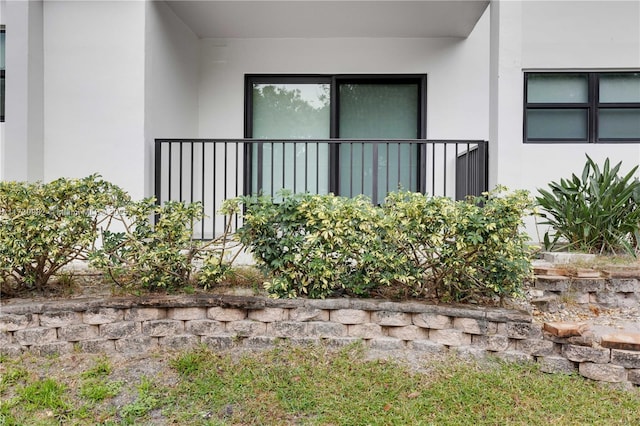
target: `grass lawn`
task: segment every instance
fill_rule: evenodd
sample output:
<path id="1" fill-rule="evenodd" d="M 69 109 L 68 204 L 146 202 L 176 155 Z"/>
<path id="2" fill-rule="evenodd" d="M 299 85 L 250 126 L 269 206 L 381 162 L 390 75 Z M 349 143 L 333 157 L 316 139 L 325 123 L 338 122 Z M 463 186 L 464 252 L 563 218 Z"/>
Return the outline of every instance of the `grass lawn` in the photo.
<path id="1" fill-rule="evenodd" d="M 575 376 L 544 374 L 533 365 L 508 364 L 496 361 L 480 365 L 452 358 L 435 360 L 417 369 L 393 361 L 368 359 L 359 345 L 331 351 L 321 347 L 305 348 L 285 346 L 258 353 L 215 353 L 203 348 L 174 354 L 157 354 L 131 361 L 101 355 L 73 354 L 56 357 L 35 357 L 27 354 L 19 358 L 0 358 L 0 425 L 118 425 L 122 424 L 151 425 L 252 425 L 256 424 L 345 425 L 530 425 L 639 424 L 640 390 L 622 391 Z"/>

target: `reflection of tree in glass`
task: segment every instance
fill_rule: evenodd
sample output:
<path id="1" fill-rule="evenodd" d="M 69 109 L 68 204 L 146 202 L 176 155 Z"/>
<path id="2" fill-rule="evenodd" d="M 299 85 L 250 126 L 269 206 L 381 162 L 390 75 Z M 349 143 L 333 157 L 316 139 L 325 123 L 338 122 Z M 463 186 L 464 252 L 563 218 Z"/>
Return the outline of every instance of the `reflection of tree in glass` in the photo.
<path id="1" fill-rule="evenodd" d="M 328 85 L 313 85 L 313 89 L 317 89 L 320 93 L 311 98 L 305 98 L 299 88 L 289 88 L 282 85 L 255 85 L 253 89 L 253 138 L 281 138 L 298 139 L 329 138 L 329 90 Z"/>
<path id="2" fill-rule="evenodd" d="M 417 131 L 418 103 L 418 84 L 354 84 L 344 83 L 339 86 L 340 96 L 340 138 L 403 138 L 410 139 L 418 137 Z"/>

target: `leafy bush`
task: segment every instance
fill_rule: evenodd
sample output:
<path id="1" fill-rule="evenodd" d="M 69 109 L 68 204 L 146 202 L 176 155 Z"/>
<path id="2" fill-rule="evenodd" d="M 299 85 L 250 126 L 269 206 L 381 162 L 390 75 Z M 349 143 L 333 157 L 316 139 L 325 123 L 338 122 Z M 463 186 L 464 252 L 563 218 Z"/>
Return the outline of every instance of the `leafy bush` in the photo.
<path id="1" fill-rule="evenodd" d="M 524 190 L 508 194 L 501 189 L 481 198 L 458 202 L 442 197 L 431 197 L 417 193 L 399 192 L 390 194 L 383 208 L 374 207 L 366 197 L 351 199 L 329 195 L 305 195 L 285 196 L 282 203 L 276 205 L 270 197 L 243 199 L 246 209 L 243 226 L 238 232 L 239 240 L 252 250 L 257 260 L 274 278 L 266 284 L 267 290 L 276 297 L 293 297 L 304 295 L 311 297 L 325 297 L 342 290 L 354 295 L 366 295 L 379 286 L 398 286 L 415 295 L 436 293 L 439 298 L 459 301 L 478 297 L 512 295 L 519 292 L 530 271 L 530 252 L 526 243 L 528 238 L 519 230 L 523 218 L 533 203 Z"/>
<path id="2" fill-rule="evenodd" d="M 634 167 L 625 175 L 620 174 L 621 162 L 611 169 L 609 159 L 606 160 L 602 169 L 588 156 L 580 178 L 573 173 L 570 179 L 564 179 L 549 184 L 550 191 L 539 189 L 540 196 L 535 199 L 544 210 L 542 216 L 546 219 L 541 223 L 551 225 L 554 233 L 545 232 L 544 243 L 547 250 L 557 247 L 559 243 L 565 243 L 569 249 L 594 253 L 615 253 L 623 251 L 633 255 L 638 246 L 638 229 L 640 221 L 640 209 L 638 205 L 640 198 L 640 181 L 633 177 L 639 166 Z"/>
<path id="3" fill-rule="evenodd" d="M 194 223 L 203 218 L 203 210 L 200 203 L 168 202 L 161 206 L 157 205 L 152 197 L 141 201 L 130 203 L 114 215 L 113 220 L 120 223 L 123 231 L 115 232 L 109 229 L 102 230 L 102 247 L 91 254 L 90 259 L 92 265 L 106 272 L 117 284 L 128 287 L 141 286 L 150 290 L 179 288 L 193 283 L 195 272 L 199 270 L 199 280 L 205 287 L 222 280 L 229 271 L 233 259 L 227 259 L 229 252 L 233 247 L 228 246 L 231 220 L 228 220 L 228 225 L 223 235 L 209 242 L 196 241 L 192 239 Z M 156 217 L 155 226 L 151 219 Z"/>
<path id="4" fill-rule="evenodd" d="M 58 179 L 48 183 L 0 182 L 0 282 L 3 292 L 31 289 L 41 290 L 60 269 L 75 259 L 84 259 L 96 240 L 98 225 L 109 218 L 112 210 L 118 208 L 128 201 L 128 196 L 118 187 L 101 179 L 97 174 L 81 179 Z"/>
<path id="5" fill-rule="evenodd" d="M 422 272 L 424 291 L 434 290 L 439 299 L 460 301 L 495 296 L 502 297 L 520 294 L 525 279 L 529 278 L 531 253 L 527 243 L 528 237 L 520 231 L 522 220 L 532 206 L 532 201 L 526 191 L 506 192 L 504 188 L 498 188 L 484 197 L 471 198 L 465 201 L 454 201 L 445 197 L 430 197 L 419 193 L 399 192 L 389 194 L 384 209 L 393 233 L 391 240 L 414 264 Z"/>
<path id="6" fill-rule="evenodd" d="M 245 205 L 244 224 L 238 231 L 239 240 L 251 249 L 258 263 L 270 273 L 272 280 L 264 285 L 269 293 L 277 297 L 295 297 L 305 295 L 314 298 L 322 298 L 343 290 L 350 294 L 359 295 L 365 294 L 374 287 L 399 282 L 408 284 L 416 279 L 408 259 L 394 248 L 388 239 L 388 231 L 381 210 L 371 205 L 366 197 L 347 198 L 330 195 L 285 195 L 281 203 L 276 204 L 271 197 L 246 198 L 238 200 Z"/>

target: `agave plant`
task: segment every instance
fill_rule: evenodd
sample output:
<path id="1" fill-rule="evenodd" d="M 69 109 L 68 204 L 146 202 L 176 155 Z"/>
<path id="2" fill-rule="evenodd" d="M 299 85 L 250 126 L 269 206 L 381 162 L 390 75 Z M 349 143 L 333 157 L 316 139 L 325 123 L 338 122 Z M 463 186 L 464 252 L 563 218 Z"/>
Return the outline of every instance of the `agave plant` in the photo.
<path id="1" fill-rule="evenodd" d="M 587 161 L 580 177 L 573 174 L 570 179 L 564 179 L 549 184 L 550 190 L 538 189 L 540 196 L 536 197 L 536 201 L 544 210 L 541 215 L 545 218 L 542 224 L 552 225 L 553 233 L 546 232 L 544 236 L 545 249 L 552 249 L 562 242 L 571 250 L 602 254 L 607 253 L 613 254 L 624 251 L 635 256 L 639 238 L 640 209 L 637 204 L 640 200 L 640 181 L 634 176 L 638 168 L 634 167 L 625 175 L 620 174 L 621 162 L 611 168 L 608 157 L 601 168 L 587 154 Z"/>

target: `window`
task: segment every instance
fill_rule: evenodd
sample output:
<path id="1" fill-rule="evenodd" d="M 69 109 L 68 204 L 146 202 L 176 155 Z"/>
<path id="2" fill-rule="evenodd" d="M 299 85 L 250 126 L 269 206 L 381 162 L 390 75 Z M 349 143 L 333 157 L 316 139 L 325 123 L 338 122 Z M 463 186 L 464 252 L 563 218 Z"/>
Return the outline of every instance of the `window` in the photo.
<path id="1" fill-rule="evenodd" d="M 0 122 L 5 122 L 5 29 L 3 25 L 0 28 Z"/>
<path id="2" fill-rule="evenodd" d="M 251 192 L 272 193 L 283 187 L 298 192 L 334 193 L 349 196 L 366 193 L 375 202 L 382 200 L 388 191 L 397 189 L 399 185 L 407 189 L 418 190 L 418 168 L 419 149 L 417 144 L 389 142 L 378 146 L 370 141 L 412 140 L 425 137 L 426 76 L 405 75 L 397 76 L 246 76 L 246 99 L 245 138 L 276 140 L 276 142 L 252 144 L 249 155 L 251 164 L 250 171 Z M 278 143 L 278 139 L 300 139 L 298 143 Z M 327 143 L 325 139 L 348 139 L 343 143 Z"/>
<path id="3" fill-rule="evenodd" d="M 525 76 L 524 141 L 529 143 L 554 142 L 573 142 L 592 143 L 615 142 L 640 142 L 640 72 L 527 72 Z"/>

